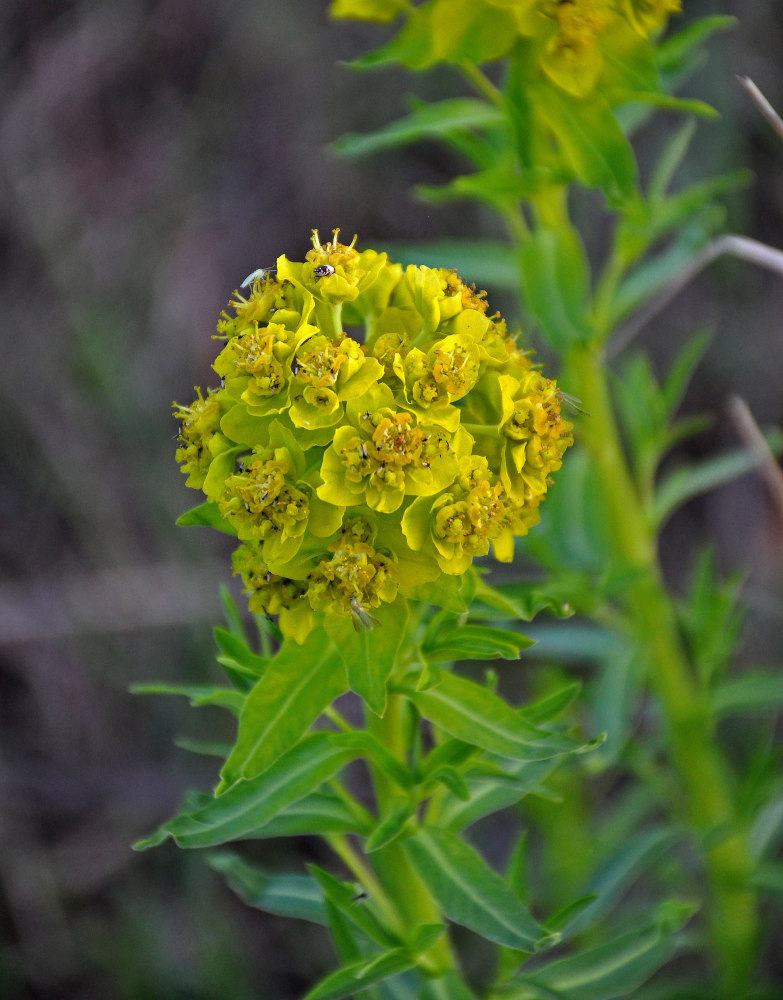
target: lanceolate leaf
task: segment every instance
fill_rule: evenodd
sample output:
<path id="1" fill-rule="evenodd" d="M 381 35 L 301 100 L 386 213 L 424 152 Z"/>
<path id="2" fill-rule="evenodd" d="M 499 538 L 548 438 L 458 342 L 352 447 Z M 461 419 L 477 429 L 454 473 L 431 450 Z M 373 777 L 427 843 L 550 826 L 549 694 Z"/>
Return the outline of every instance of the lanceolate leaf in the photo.
<path id="1" fill-rule="evenodd" d="M 556 760 L 516 762 L 509 770 L 516 778 L 516 782 L 500 781 L 488 775 L 469 775 L 464 778 L 469 794 L 469 800 L 449 799 L 437 814 L 438 823 L 452 831 L 457 832 L 486 816 L 515 804 L 529 794 L 542 794 L 542 783 L 556 766 Z"/>
<path id="2" fill-rule="evenodd" d="M 248 863 L 235 854 L 225 852 L 210 855 L 207 859 L 209 866 L 224 876 L 228 885 L 244 902 L 255 908 L 281 916 L 299 918 L 322 924 L 326 922 L 322 893 L 318 885 L 310 876 L 296 873 L 280 874 L 270 874 Z"/>
<path id="3" fill-rule="evenodd" d="M 288 640 L 271 662 L 263 676 L 247 696 L 240 718 L 238 740 L 221 773 L 223 784 L 226 788 L 241 778 L 252 778 L 261 773 L 283 753 L 296 743 L 328 705 L 348 688 L 342 659 L 322 631 L 318 629 L 313 631 L 303 645 Z"/>
<path id="4" fill-rule="evenodd" d="M 341 1000 L 341 998 L 352 997 L 362 990 L 411 968 L 416 964 L 415 960 L 405 949 L 397 948 L 348 966 L 329 975 L 304 997 L 304 1000 Z"/>
<path id="5" fill-rule="evenodd" d="M 534 641 L 521 634 L 510 630 L 492 628 L 479 625 L 456 625 L 452 627 L 438 629 L 434 635 L 426 637 L 422 645 L 422 651 L 429 662 L 446 662 L 463 659 L 518 659 L 521 651 L 532 645 Z"/>
<path id="6" fill-rule="evenodd" d="M 535 88 L 532 99 L 554 133 L 565 157 L 579 182 L 602 190 L 612 205 L 631 197 L 635 192 L 637 171 L 632 148 L 604 98 L 598 93 L 578 100 L 566 95 L 556 87 L 542 85 Z"/>
<path id="7" fill-rule="evenodd" d="M 181 848 L 213 846 L 252 835 L 291 804 L 303 798 L 336 773 L 356 754 L 352 750 L 334 746 L 328 733 L 316 733 L 308 736 L 279 759 L 263 774 L 251 780 L 240 780 L 225 793 L 209 800 L 194 812 L 181 814 L 167 823 L 153 836 L 135 845 L 139 849 L 155 846 L 171 836 Z"/>
<path id="8" fill-rule="evenodd" d="M 520 975 L 511 980 L 503 995 L 505 1000 L 532 1000 L 539 997 L 538 989 L 552 991 L 548 995 L 566 998 L 570 1000 L 609 1000 L 630 995 L 667 961 L 675 951 L 675 938 L 657 926 L 628 933 L 608 943 L 554 963 L 528 976 Z"/>
<path id="9" fill-rule="evenodd" d="M 370 826 L 372 817 L 367 813 L 367 824 L 363 823 L 363 818 L 350 811 L 340 798 L 332 794 L 323 792 L 313 792 L 289 806 L 258 830 L 252 832 L 253 839 L 286 838 L 299 835 L 324 835 L 334 833 L 360 833 L 365 831 L 366 826 Z"/>
<path id="10" fill-rule="evenodd" d="M 466 742 L 503 756 L 523 760 L 545 759 L 575 749 L 576 744 L 566 737 L 539 729 L 526 721 L 509 705 L 485 687 L 451 673 L 443 672 L 440 682 L 424 691 L 406 689 L 402 692 L 416 705 L 422 715 L 450 734 Z"/>
<path id="11" fill-rule="evenodd" d="M 455 130 L 462 129 L 484 128 L 502 124 L 503 116 L 499 109 L 483 101 L 465 98 L 457 98 L 432 104 L 422 103 L 417 105 L 410 114 L 387 125 L 374 133 L 357 135 L 351 134 L 344 135 L 333 144 L 333 148 L 341 155 L 358 156 L 416 141 L 422 138 L 441 136 Z"/>
<path id="12" fill-rule="evenodd" d="M 783 704 L 783 673 L 779 668 L 774 671 L 749 673 L 726 681 L 718 686 L 712 695 L 711 704 L 713 714 L 721 717 L 730 715 L 749 714 L 760 712 L 778 712 Z"/>
<path id="13" fill-rule="evenodd" d="M 191 706 L 198 707 L 209 705 L 218 705 L 229 709 L 238 715 L 244 702 L 244 695 L 232 688 L 216 686 L 204 686 L 171 684 L 165 683 L 147 682 L 132 685 L 131 692 L 138 694 L 167 694 L 180 695 L 189 698 Z"/>
<path id="14" fill-rule="evenodd" d="M 501 877 L 493 871 L 478 853 L 455 834 L 435 827 L 423 827 L 416 836 L 402 841 L 403 848 L 444 914 L 450 919 L 499 944 L 525 950 L 533 950 L 547 937 L 547 933 L 533 918 Z"/>

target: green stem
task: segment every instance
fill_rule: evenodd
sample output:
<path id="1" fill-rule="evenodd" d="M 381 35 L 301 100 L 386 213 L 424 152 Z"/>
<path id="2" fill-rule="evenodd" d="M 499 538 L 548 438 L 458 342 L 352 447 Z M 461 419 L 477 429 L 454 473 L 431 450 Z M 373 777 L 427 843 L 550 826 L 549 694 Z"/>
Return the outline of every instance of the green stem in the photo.
<path id="1" fill-rule="evenodd" d="M 733 799 L 730 769 L 713 738 L 707 695 L 695 680 L 677 625 L 675 614 L 661 579 L 653 530 L 644 513 L 642 502 L 632 480 L 620 442 L 604 371 L 598 351 L 590 347 L 573 348 L 568 361 L 579 386 L 579 393 L 592 417 L 584 423 L 583 438 L 596 464 L 612 529 L 616 556 L 625 565 L 640 571 L 629 588 L 628 601 L 640 643 L 649 655 L 650 683 L 662 703 L 669 735 L 670 755 L 686 800 L 686 815 L 694 831 L 706 841 L 712 836 L 713 845 L 705 844 L 705 861 L 711 890 L 707 914 L 715 958 L 720 967 L 725 996 L 735 996 L 749 981 L 757 943 L 759 924 L 755 895 L 746 887 L 752 861 L 744 833 L 740 830 Z"/>
<path id="2" fill-rule="evenodd" d="M 459 68 L 465 77 L 478 92 L 492 103 L 503 106 L 504 101 L 502 93 L 476 65 L 466 60 L 459 64 Z"/>
<path id="3" fill-rule="evenodd" d="M 399 842 L 393 842 L 372 853 L 373 865 L 386 893 L 393 901 L 409 932 L 422 924 L 443 922 L 443 917 L 424 883 L 412 867 Z M 367 712 L 367 729 L 394 757 L 406 764 L 409 745 L 408 702 L 402 696 L 392 694 L 388 696 L 387 708 L 383 718 Z M 442 975 L 457 965 L 448 939 L 445 934 L 421 956 L 422 967 L 430 974 Z M 384 815 L 387 805 L 398 793 L 396 787 L 387 775 L 371 764 L 372 774 L 379 815 Z"/>

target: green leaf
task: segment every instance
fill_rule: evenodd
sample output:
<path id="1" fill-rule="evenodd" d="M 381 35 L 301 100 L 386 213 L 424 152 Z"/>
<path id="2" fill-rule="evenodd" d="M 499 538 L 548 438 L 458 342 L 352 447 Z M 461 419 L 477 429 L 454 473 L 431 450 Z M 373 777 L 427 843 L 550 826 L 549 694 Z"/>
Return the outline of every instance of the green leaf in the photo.
<path id="1" fill-rule="evenodd" d="M 398 600 L 375 610 L 374 614 L 380 624 L 375 627 L 356 632 L 350 620 L 330 615 L 326 622 L 326 629 L 345 665 L 350 689 L 361 696 L 375 714 L 383 716 L 386 706 L 386 690 L 387 680 L 394 666 L 396 655 L 405 634 L 409 611 L 406 602 Z"/>
<path id="2" fill-rule="evenodd" d="M 392 755 L 389 750 L 367 731 L 360 730 L 334 734 L 332 738 L 333 744 L 352 750 L 357 756 L 361 755 L 371 760 L 373 764 L 387 775 L 402 789 L 406 791 L 412 789 L 414 784 L 414 776 L 408 767 Z"/>
<path id="3" fill-rule="evenodd" d="M 382 981 L 413 967 L 416 963 L 405 949 L 397 948 L 350 965 L 331 974 L 324 979 L 305 996 L 302 1000 L 341 1000 Z"/>
<path id="4" fill-rule="evenodd" d="M 719 718 L 732 715 L 753 714 L 760 712 L 778 712 L 783 706 L 783 672 L 778 668 L 776 672 L 755 672 L 725 681 L 716 688 L 711 697 L 711 713 Z"/>
<path id="5" fill-rule="evenodd" d="M 322 894 L 316 882 L 309 876 L 301 874 L 271 874 L 247 862 L 235 854 L 227 852 L 209 854 L 206 861 L 212 869 L 224 876 L 231 889 L 249 906 L 280 916 L 298 918 L 325 925 L 326 919 Z"/>
<path id="6" fill-rule="evenodd" d="M 461 625 L 451 622 L 447 627 L 439 629 L 435 635 L 426 638 L 422 646 L 422 652 L 428 662 L 448 662 L 461 659 L 518 659 L 521 651 L 532 645 L 533 641 L 519 633 L 509 630 L 476 625 Z"/>
<path id="7" fill-rule="evenodd" d="M 355 930 L 336 906 L 328 899 L 325 902 L 325 910 L 328 924 L 329 932 L 341 963 L 347 965 L 363 959 L 362 949 L 359 944 Z"/>
<path id="8" fill-rule="evenodd" d="M 610 205 L 617 205 L 633 197 L 636 191 L 637 169 L 633 151 L 619 124 L 612 114 L 608 103 L 598 92 L 577 100 L 554 86 L 538 85 L 531 98 L 555 135 L 564 156 L 579 182 L 603 191 Z"/>
<path id="9" fill-rule="evenodd" d="M 370 853 L 383 847 L 397 839 L 405 829 L 409 821 L 416 811 L 417 803 L 407 799 L 395 799 L 392 803 L 384 816 L 366 840 L 364 847 L 365 853 Z"/>
<path id="10" fill-rule="evenodd" d="M 589 904 L 593 903 L 597 898 L 595 894 L 588 894 L 577 899 L 566 905 L 559 910 L 550 918 L 546 922 L 545 927 L 552 932 L 562 932 L 566 930 L 571 922 L 584 911 Z"/>
<path id="11" fill-rule="evenodd" d="M 251 779 L 265 770 L 282 754 L 294 745 L 331 702 L 348 688 L 341 658 L 320 629 L 312 632 L 302 646 L 288 639 L 269 665 L 264 675 L 247 696 L 240 718 L 237 743 L 221 772 L 222 788 L 229 786 L 241 778 Z"/>
<path id="12" fill-rule="evenodd" d="M 356 885 L 337 878 L 315 864 L 309 864 L 308 869 L 320 887 L 326 900 L 332 903 L 345 917 L 352 924 L 371 940 L 375 941 L 385 947 L 396 944 L 397 940 L 389 934 L 370 911 L 362 904 L 362 900 L 357 898 L 357 889 Z"/>
<path id="13" fill-rule="evenodd" d="M 546 932 L 533 918 L 503 880 L 474 849 L 451 832 L 433 827 L 422 827 L 416 836 L 402 841 L 405 852 L 432 894 L 441 911 L 450 919 L 497 943 L 531 951 L 542 943 L 547 936 Z"/>
<path id="14" fill-rule="evenodd" d="M 204 526 L 211 527 L 235 537 L 237 532 L 233 525 L 228 522 L 221 516 L 217 502 L 209 501 L 193 507 L 179 516 L 175 523 L 180 526 Z"/>
<path id="15" fill-rule="evenodd" d="M 577 744 L 566 737 L 539 729 L 528 722 L 507 703 L 484 687 L 452 673 L 444 672 L 439 683 L 425 691 L 406 689 L 402 691 L 416 706 L 423 716 L 451 735 L 488 751 L 519 760 L 535 760 L 544 759 L 573 750 Z"/>
<path id="16" fill-rule="evenodd" d="M 550 593 L 545 583 L 514 583 L 491 586 L 479 577 L 476 584 L 475 598 L 470 607 L 472 617 L 488 620 L 521 620 L 529 622 L 542 611 L 547 611 L 559 618 L 567 618 L 573 615 L 573 609 L 568 602 Z"/>
<path id="17" fill-rule="evenodd" d="M 686 59 L 695 47 L 715 33 L 733 29 L 738 23 L 735 17 L 719 15 L 701 18 L 691 22 L 681 31 L 671 34 L 657 45 L 657 61 L 661 70 L 671 74 L 680 71 Z"/>
<path id="18" fill-rule="evenodd" d="M 250 835 L 255 839 L 287 838 L 299 835 L 317 835 L 321 836 L 334 833 L 362 833 L 366 832 L 360 818 L 345 805 L 336 795 L 316 791 L 293 804 Z"/>
<path id="19" fill-rule="evenodd" d="M 696 130 L 696 123 L 694 119 L 688 119 L 670 137 L 656 163 L 647 187 L 647 195 L 650 203 L 657 203 L 663 199 L 673 179 L 686 156 Z"/>
<path id="20" fill-rule="evenodd" d="M 527 705 L 520 709 L 520 714 L 529 722 L 534 725 L 541 725 L 549 722 L 558 716 L 571 704 L 581 691 L 582 685 L 579 681 L 569 683 L 547 695 L 535 702 Z"/>
<path id="21" fill-rule="evenodd" d="M 667 94 L 650 92 L 618 91 L 613 94 L 613 99 L 618 103 L 638 103 L 708 119 L 714 119 L 720 117 L 716 109 L 705 102 L 693 99 L 685 99 Z"/>
<path id="22" fill-rule="evenodd" d="M 469 800 L 452 799 L 443 804 L 437 815 L 439 824 L 454 832 L 458 832 L 486 816 L 515 804 L 528 795 L 541 795 L 543 791 L 542 783 L 555 768 L 556 760 L 518 762 L 506 769 L 506 781 L 484 774 L 469 774 L 464 777 L 469 793 Z M 513 777 L 515 781 L 509 781 L 507 777 Z"/>
<path id="23" fill-rule="evenodd" d="M 234 632 L 216 626 L 213 630 L 213 637 L 223 658 L 230 660 L 235 668 L 239 668 L 242 672 L 256 679 L 262 675 L 270 662 L 268 658 L 259 655 L 251 650 L 245 637 L 239 637 Z"/>
<path id="24" fill-rule="evenodd" d="M 657 926 L 627 933 L 607 943 L 553 963 L 529 975 L 518 975 L 511 980 L 504 996 L 507 1000 L 530 1000 L 538 989 L 549 990 L 551 996 L 563 997 L 569 1000 L 607 1000 L 627 996 L 637 989 L 672 957 L 676 948 L 675 939 Z"/>
<path id="25" fill-rule="evenodd" d="M 575 237 L 558 229 L 538 228 L 522 243 L 519 253 L 524 304 L 548 341 L 559 350 L 590 340 L 594 334 L 588 311 L 589 287 L 589 271 L 584 249 Z"/>
<path id="26" fill-rule="evenodd" d="M 245 698 L 241 693 L 232 688 L 215 686 L 206 686 L 171 684 L 163 682 L 142 682 L 131 685 L 130 691 L 135 694 L 163 694 L 180 695 L 189 698 L 191 706 L 198 707 L 209 705 L 216 705 L 227 708 L 236 715 L 240 714 Z"/>
<path id="27" fill-rule="evenodd" d="M 758 458 L 746 448 L 737 448 L 699 463 L 684 467 L 670 473 L 661 481 L 656 494 L 652 517 L 658 530 L 678 508 L 694 497 L 744 476 L 758 467 Z M 783 452 L 783 432 L 776 429 L 766 435 L 767 442 L 773 453 L 777 455 Z"/>
<path id="28" fill-rule="evenodd" d="M 428 138 L 442 136 L 456 130 L 495 127 L 502 125 L 504 119 L 500 110 L 484 101 L 466 98 L 457 98 L 430 104 L 418 103 L 409 115 L 394 121 L 377 131 L 369 134 L 345 134 L 333 143 L 333 148 L 338 154 L 348 156 L 360 156 Z"/>
<path id="29" fill-rule="evenodd" d="M 618 851 L 614 851 L 611 856 L 596 872 L 585 887 L 586 893 L 596 897 L 572 922 L 569 928 L 569 935 L 574 935 L 593 925 L 606 914 L 612 911 L 621 895 L 639 876 L 645 868 L 651 866 L 672 848 L 675 836 L 669 828 L 658 828 L 638 835 L 629 841 Z"/>
<path id="30" fill-rule="evenodd" d="M 501 289 L 518 290 L 518 271 L 512 248 L 506 243 L 488 240 L 462 240 L 452 239 L 412 244 L 398 243 L 387 244 L 386 248 L 391 258 L 405 264 L 417 264 L 458 270 L 466 281 Z"/>
<path id="31" fill-rule="evenodd" d="M 303 798 L 336 773 L 355 755 L 352 751 L 334 746 L 328 733 L 316 733 L 308 736 L 276 761 L 267 771 L 252 780 L 240 780 L 225 793 L 209 800 L 194 812 L 181 814 L 162 826 L 157 833 L 135 845 L 136 850 L 158 845 L 170 835 L 181 848 L 216 846 L 227 841 L 255 835 L 286 807 Z"/>

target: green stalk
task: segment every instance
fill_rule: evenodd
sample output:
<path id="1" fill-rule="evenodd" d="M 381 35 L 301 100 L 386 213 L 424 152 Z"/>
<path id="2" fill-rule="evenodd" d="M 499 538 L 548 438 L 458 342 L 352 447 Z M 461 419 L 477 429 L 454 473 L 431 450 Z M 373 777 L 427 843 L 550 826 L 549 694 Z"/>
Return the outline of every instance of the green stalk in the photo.
<path id="1" fill-rule="evenodd" d="M 629 472 L 620 441 L 601 358 L 595 347 L 583 346 L 572 349 L 567 360 L 590 418 L 584 422 L 582 437 L 597 466 L 617 558 L 625 565 L 641 571 L 629 588 L 628 603 L 641 645 L 649 652 L 649 683 L 660 699 L 668 729 L 671 762 L 678 775 L 685 802 L 685 814 L 692 828 L 704 841 L 705 861 L 710 890 L 707 913 L 714 957 L 720 970 L 724 996 L 733 998 L 748 986 L 757 945 L 759 925 L 756 897 L 746 886 L 752 863 L 744 832 L 740 829 L 733 801 L 731 770 L 714 741 L 707 695 L 695 679 L 678 630 L 674 611 L 661 579 L 654 535 Z"/>
<path id="2" fill-rule="evenodd" d="M 424 883 L 412 867 L 398 842 L 393 842 L 372 853 L 372 863 L 388 898 L 393 901 L 404 925 L 410 932 L 423 923 L 443 923 L 443 917 Z M 382 719 L 368 710 L 367 715 L 367 728 L 390 753 L 406 765 L 410 741 L 407 715 L 408 702 L 399 695 L 389 695 L 386 711 Z M 441 976 L 456 967 L 456 961 L 447 935 L 443 935 L 421 957 L 422 969 L 431 975 Z M 383 815 L 388 804 L 395 795 L 395 787 L 389 778 L 377 768 L 371 765 L 371 769 L 379 814 Z"/>

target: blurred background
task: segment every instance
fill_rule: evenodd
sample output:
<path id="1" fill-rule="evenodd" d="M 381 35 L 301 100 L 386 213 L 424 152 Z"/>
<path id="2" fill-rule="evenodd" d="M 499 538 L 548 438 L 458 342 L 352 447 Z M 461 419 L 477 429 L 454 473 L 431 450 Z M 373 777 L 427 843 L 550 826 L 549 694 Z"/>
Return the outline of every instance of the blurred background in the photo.
<path id="1" fill-rule="evenodd" d="M 288 1000 L 334 963 L 325 936 L 301 923 L 279 920 L 245 908 L 197 856 L 167 845 L 139 856 L 128 847 L 175 811 L 186 789 L 213 786 L 217 761 L 176 746 L 177 739 L 229 740 L 232 726 L 214 707 L 193 712 L 182 699 L 131 696 L 128 685 L 148 678 L 195 682 L 215 675 L 211 627 L 221 620 L 218 584 L 229 582 L 230 539 L 172 524 L 180 511 L 198 502 L 174 464 L 172 398 L 187 404 L 196 385 L 213 384 L 214 324 L 229 295 L 247 273 L 284 253 L 302 260 L 312 227 L 360 234 L 361 247 L 450 237 L 500 238 L 494 218 L 471 205 L 434 209 L 410 196 L 413 183 L 444 183 L 462 166 L 456 156 L 430 144 L 354 162 L 336 159 L 327 144 L 345 131 L 369 130 L 404 112 L 409 92 L 433 99 L 465 90 L 446 70 L 415 80 L 396 69 L 360 76 L 341 64 L 387 37 L 385 28 L 328 22 L 324 2 L 260 0 L 4 0 L 0 7 L 0 670 L 0 996 L 5 1000 L 218 999 Z M 730 392 L 744 397 L 762 426 L 781 422 L 783 278 L 725 259 L 696 279 L 636 340 L 662 367 L 694 329 L 712 327 L 715 337 L 684 407 L 714 413 L 713 428 L 689 446 L 692 458 L 740 443 L 725 404 Z M 735 74 L 749 75 L 783 111 L 783 10 L 775 0 L 685 0 L 686 14 L 735 13 L 740 25 L 710 44 L 711 59 L 686 88 L 721 109 L 721 120 L 701 125 L 685 173 L 692 178 L 748 165 L 756 174 L 750 186 L 728 201 L 728 229 L 783 247 L 783 147 L 736 83 Z M 690 505 L 672 521 L 662 542 L 666 571 L 676 590 L 685 588 L 696 546 L 711 540 L 723 571 L 746 574 L 746 657 L 772 663 L 780 651 L 783 532 L 758 478 L 750 476 Z M 259 857 L 274 867 L 320 859 L 318 844 L 265 842 Z M 676 120 L 663 117 L 642 141 L 643 155 Z M 513 315 L 514 301 L 490 290 L 491 302 Z"/>

